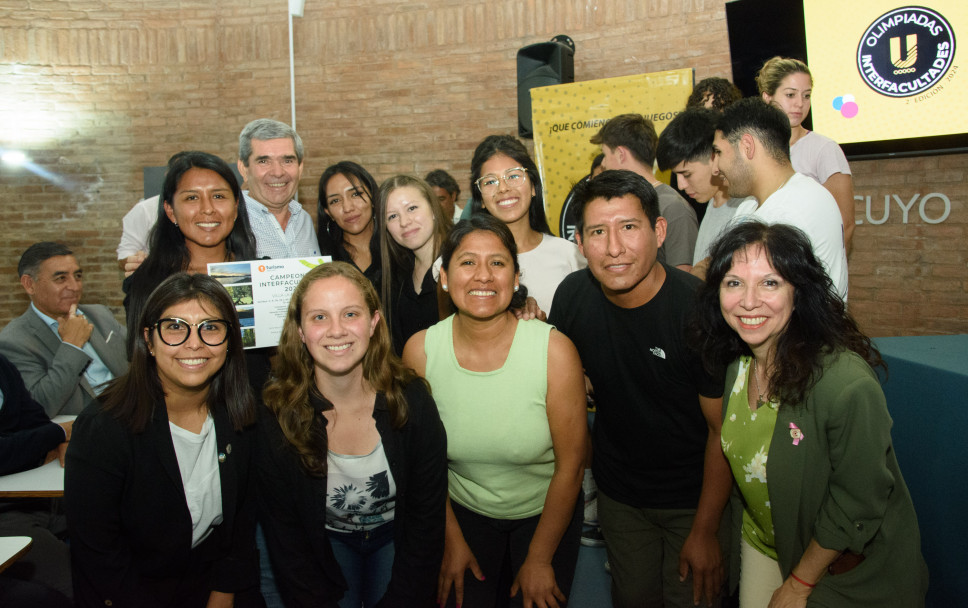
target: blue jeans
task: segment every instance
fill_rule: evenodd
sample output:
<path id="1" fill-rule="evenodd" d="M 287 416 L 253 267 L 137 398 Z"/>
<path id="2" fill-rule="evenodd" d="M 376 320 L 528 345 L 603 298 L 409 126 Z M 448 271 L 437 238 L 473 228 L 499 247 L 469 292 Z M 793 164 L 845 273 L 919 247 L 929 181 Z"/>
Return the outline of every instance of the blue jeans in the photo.
<path id="1" fill-rule="evenodd" d="M 261 524 L 257 524 L 256 531 L 256 545 L 259 552 L 260 580 L 260 589 L 264 599 L 265 599 L 267 608 L 284 608 L 280 594 L 276 585 L 273 571 L 271 565 L 264 533 Z"/>
<path id="2" fill-rule="evenodd" d="M 390 580 L 394 556 L 394 527 L 392 521 L 366 532 L 341 532 L 327 531 L 333 552 L 349 588 L 339 603 L 339 608 L 372 608 L 384 596 Z"/>

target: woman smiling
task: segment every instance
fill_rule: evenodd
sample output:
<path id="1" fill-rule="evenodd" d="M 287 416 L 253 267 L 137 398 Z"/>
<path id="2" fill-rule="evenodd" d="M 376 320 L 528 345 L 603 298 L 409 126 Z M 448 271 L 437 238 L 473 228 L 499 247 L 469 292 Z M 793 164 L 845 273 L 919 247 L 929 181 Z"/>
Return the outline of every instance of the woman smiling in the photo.
<path id="1" fill-rule="evenodd" d="M 284 325 L 273 379 L 263 393 L 268 410 L 262 424 L 259 475 L 264 527 L 279 589 L 287 606 L 414 607 L 431 605 L 443 547 L 444 507 L 446 492 L 446 441 L 437 410 L 424 381 L 402 365 L 391 349 L 389 334 L 372 285 L 357 269 L 341 261 L 321 265 L 307 273 L 293 293 Z"/>
<path id="2" fill-rule="evenodd" d="M 122 282 L 128 325 L 128 357 L 141 336 L 137 323 L 148 296 L 159 283 L 176 272 L 207 273 L 208 263 L 255 259 L 256 249 L 247 214 L 238 182 L 230 167 L 219 157 L 203 152 L 183 152 L 169 167 L 163 186 L 158 220 L 150 235 L 150 253 L 138 269 Z"/>
<path id="3" fill-rule="evenodd" d="M 519 285 L 515 241 L 505 223 L 484 214 L 457 223 L 442 247 L 441 287 L 449 293 L 458 313 L 415 335 L 407 342 L 403 360 L 431 383 L 448 436 L 449 487 L 444 558 L 439 572 L 437 602 L 444 606 L 450 598 L 457 606 L 490 608 L 514 594 L 514 605 L 555 605 L 569 594 L 577 558 L 582 507 L 580 491 L 586 436 L 585 397 L 581 363 L 572 342 L 548 325 L 538 320 L 518 320 L 510 309 L 521 304 L 527 291 Z M 508 568 L 514 581 L 502 586 L 501 573 Z"/>
<path id="4" fill-rule="evenodd" d="M 445 214 L 429 185 L 416 177 L 401 175 L 386 180 L 381 186 L 377 214 L 383 260 L 382 264 L 381 299 L 392 334 L 395 353 L 401 353 L 406 342 L 413 334 L 434 324 L 449 313 L 449 303 L 438 297 L 438 284 L 432 268 L 444 240 L 453 224 Z"/>
<path id="5" fill-rule="evenodd" d="M 75 420 L 65 470 L 65 506 L 71 538 L 75 599 L 78 606 L 204 607 L 264 605 L 258 589 L 258 559 L 255 547 L 255 507 L 249 491 L 249 465 L 254 446 L 255 405 L 247 382 L 237 317 L 224 287 L 209 276 L 178 273 L 165 281 L 149 296 L 136 325 L 139 329 L 128 373 L 112 382 L 98 400 Z"/>

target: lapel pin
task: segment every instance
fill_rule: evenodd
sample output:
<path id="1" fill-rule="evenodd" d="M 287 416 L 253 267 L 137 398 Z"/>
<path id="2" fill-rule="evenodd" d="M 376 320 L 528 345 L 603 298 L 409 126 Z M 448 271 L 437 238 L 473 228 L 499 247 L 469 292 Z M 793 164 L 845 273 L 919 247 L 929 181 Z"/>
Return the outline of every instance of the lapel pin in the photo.
<path id="1" fill-rule="evenodd" d="M 226 454 L 222 452 L 221 451 L 218 455 L 218 459 L 219 463 L 224 463 L 226 459 Z"/>
<path id="2" fill-rule="evenodd" d="M 798 446 L 800 441 L 802 440 L 804 436 L 802 431 L 792 422 L 789 424 L 790 430 L 790 435 L 793 439 L 793 445 Z"/>

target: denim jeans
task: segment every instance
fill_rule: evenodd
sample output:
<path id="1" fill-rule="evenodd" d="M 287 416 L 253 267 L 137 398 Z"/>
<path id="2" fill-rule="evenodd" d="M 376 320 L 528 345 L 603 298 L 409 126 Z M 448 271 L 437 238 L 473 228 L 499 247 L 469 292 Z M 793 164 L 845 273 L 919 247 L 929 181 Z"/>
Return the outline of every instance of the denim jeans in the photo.
<path id="1" fill-rule="evenodd" d="M 275 580 L 269 557 L 265 535 L 261 524 L 257 524 L 256 531 L 256 545 L 259 553 L 260 579 L 260 586 L 261 592 L 266 602 L 267 608 L 284 608 Z"/>
<path id="2" fill-rule="evenodd" d="M 329 530 L 328 534 L 335 558 L 339 564 L 349 588 L 339 603 L 339 608 L 372 608 L 384 596 L 390 580 L 394 556 L 394 528 L 392 520 L 370 531 L 352 532 L 336 532 Z"/>

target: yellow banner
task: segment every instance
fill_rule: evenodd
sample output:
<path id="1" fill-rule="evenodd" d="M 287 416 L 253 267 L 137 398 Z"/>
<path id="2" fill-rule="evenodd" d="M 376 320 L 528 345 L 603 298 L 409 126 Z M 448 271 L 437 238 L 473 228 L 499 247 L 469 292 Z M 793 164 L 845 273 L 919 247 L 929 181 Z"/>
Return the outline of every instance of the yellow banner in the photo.
<path id="1" fill-rule="evenodd" d="M 812 100 L 813 125 L 816 130 L 842 144 L 847 143 L 912 138 L 968 132 L 968 113 L 964 108 L 968 93 L 968 66 L 959 65 L 955 40 L 957 34 L 964 40 L 968 32 L 968 3 L 964 0 L 927 0 L 914 5 L 896 0 L 867 0 L 846 5 L 840 0 L 811 0 L 804 3 L 808 59 L 814 82 Z"/>
<path id="2" fill-rule="evenodd" d="M 572 227 L 561 225 L 562 206 L 573 185 L 588 174 L 592 160 L 602 150 L 588 141 L 611 117 L 626 113 L 639 113 L 652 120 L 658 133 L 682 110 L 693 87 L 693 69 L 676 70 L 542 87 L 531 90 L 533 118 L 535 155 L 544 188 L 544 197 L 550 227 L 562 236 L 573 240 Z"/>

